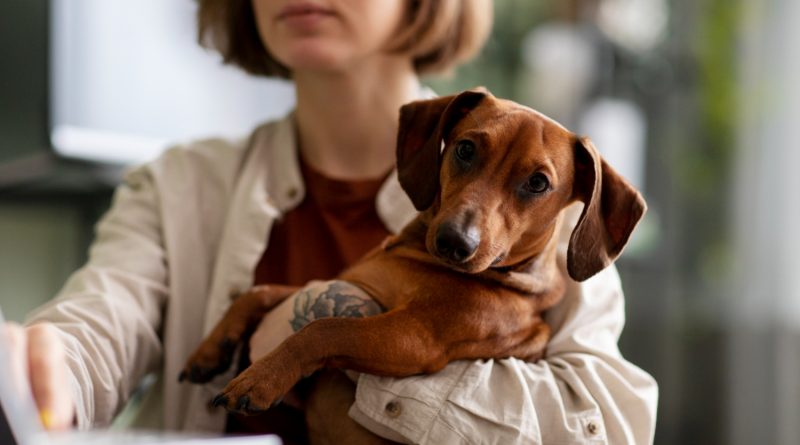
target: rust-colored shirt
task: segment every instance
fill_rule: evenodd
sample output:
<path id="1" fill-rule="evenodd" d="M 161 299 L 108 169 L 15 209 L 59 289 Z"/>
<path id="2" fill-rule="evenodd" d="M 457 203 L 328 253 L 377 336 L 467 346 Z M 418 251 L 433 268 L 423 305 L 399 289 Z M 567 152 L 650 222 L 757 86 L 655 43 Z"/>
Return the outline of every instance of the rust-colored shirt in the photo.
<path id="1" fill-rule="evenodd" d="M 268 246 L 255 270 L 255 284 L 285 284 L 301 286 L 314 279 L 331 279 L 382 241 L 390 233 L 381 221 L 376 211 L 375 202 L 378 191 L 384 182 L 386 177 L 366 180 L 343 180 L 330 178 L 315 170 L 301 159 L 301 170 L 307 190 L 303 201 L 274 225 L 269 236 Z M 271 433 L 280 435 L 286 444 L 298 444 L 307 443 L 303 413 L 282 403 L 263 415 L 249 417 L 234 415 L 228 417 L 227 433 L 260 434 Z"/>
<path id="2" fill-rule="evenodd" d="M 266 252 L 256 268 L 255 277 L 256 284 L 268 283 L 302 285 L 313 279 L 331 279 L 382 241 L 389 233 L 376 212 L 375 203 L 377 193 L 386 177 L 366 180 L 340 180 L 327 177 L 301 161 L 301 169 L 307 189 L 306 196 L 299 206 L 289 212 L 273 227 Z"/>

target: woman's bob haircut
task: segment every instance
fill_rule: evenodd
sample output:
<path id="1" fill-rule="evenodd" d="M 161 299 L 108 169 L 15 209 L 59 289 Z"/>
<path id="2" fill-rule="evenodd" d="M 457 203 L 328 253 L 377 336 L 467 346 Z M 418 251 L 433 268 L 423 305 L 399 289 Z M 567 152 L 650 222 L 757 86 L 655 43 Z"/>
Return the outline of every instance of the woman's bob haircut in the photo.
<path id="1" fill-rule="evenodd" d="M 398 34 L 387 46 L 388 52 L 411 55 L 417 73 L 421 75 L 445 72 L 474 56 L 484 44 L 490 31 L 492 22 L 492 0 L 404 0 L 407 4 Z M 216 50 L 222 54 L 224 62 L 238 66 L 250 74 L 291 78 L 291 72 L 270 54 L 260 39 L 251 0 L 198 0 L 198 40 L 204 46 Z"/>

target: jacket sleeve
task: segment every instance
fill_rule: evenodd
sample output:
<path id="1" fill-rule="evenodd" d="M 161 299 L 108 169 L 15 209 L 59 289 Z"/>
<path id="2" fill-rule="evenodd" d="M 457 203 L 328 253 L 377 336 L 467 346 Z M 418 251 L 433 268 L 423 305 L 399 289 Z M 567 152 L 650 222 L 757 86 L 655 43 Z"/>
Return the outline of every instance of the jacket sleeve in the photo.
<path id="1" fill-rule="evenodd" d="M 653 442 L 658 387 L 652 377 L 625 360 L 616 346 L 624 323 L 624 299 L 616 268 L 610 267 L 583 283 L 570 282 L 564 298 L 546 317 L 554 332 L 545 358 L 536 363 L 527 363 L 513 358 L 500 360 L 453 362 L 437 374 L 403 379 L 383 378 L 364 374 L 359 378 L 356 401 L 349 413 L 353 418 L 372 431 L 387 438 L 408 443 L 439 444 L 522 444 L 585 444 L 644 444 Z"/>
<path id="2" fill-rule="evenodd" d="M 54 324 L 65 343 L 73 393 L 76 405 L 78 427 L 82 429 L 97 426 L 107 426 L 122 407 L 143 376 L 157 367 L 161 359 L 162 347 L 159 335 L 163 309 L 168 292 L 168 276 L 157 190 L 147 167 L 141 167 L 128 173 L 123 184 L 116 190 L 112 206 L 96 227 L 96 238 L 90 249 L 88 263 L 73 274 L 55 299 L 30 314 L 26 323 L 49 322 Z"/>

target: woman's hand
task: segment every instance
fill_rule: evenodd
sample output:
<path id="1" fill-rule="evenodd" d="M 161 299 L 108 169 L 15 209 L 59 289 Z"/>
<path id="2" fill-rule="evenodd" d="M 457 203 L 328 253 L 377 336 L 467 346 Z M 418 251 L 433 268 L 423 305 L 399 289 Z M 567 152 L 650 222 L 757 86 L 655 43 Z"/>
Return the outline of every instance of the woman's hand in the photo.
<path id="1" fill-rule="evenodd" d="M 75 406 L 70 389 L 64 344 L 58 335 L 55 327 L 46 323 L 36 324 L 25 328 L 13 323 L 8 323 L 4 326 L 5 336 L 8 340 L 12 371 L 16 379 L 15 386 L 23 389 L 29 384 L 43 424 L 49 430 L 61 430 L 71 428 L 75 414 Z"/>
<path id="2" fill-rule="evenodd" d="M 261 321 L 249 340 L 249 356 L 251 363 L 255 362 L 274 350 L 284 340 L 294 333 L 291 322 L 294 317 L 295 295 L 287 299 L 267 313 Z"/>

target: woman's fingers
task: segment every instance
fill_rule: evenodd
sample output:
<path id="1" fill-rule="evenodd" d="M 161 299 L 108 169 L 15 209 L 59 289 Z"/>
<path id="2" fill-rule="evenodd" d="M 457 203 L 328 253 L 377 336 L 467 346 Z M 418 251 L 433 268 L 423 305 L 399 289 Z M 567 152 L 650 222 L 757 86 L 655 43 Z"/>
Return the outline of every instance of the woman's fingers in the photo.
<path id="1" fill-rule="evenodd" d="M 43 424 L 48 429 L 66 429 L 72 426 L 75 411 L 69 384 L 65 348 L 54 326 L 47 324 L 38 324 L 25 328 L 9 322 L 5 327 L 5 333 L 8 340 L 12 371 L 15 381 L 15 386 L 23 390 L 29 385 Z"/>
<path id="2" fill-rule="evenodd" d="M 11 375 L 13 380 L 13 386 L 21 391 L 28 387 L 28 383 L 27 378 L 28 374 L 27 345 L 27 336 L 24 328 L 15 323 L 4 323 L 4 332 L 8 345 Z"/>
<path id="3" fill-rule="evenodd" d="M 48 429 L 68 429 L 72 424 L 75 412 L 70 385 L 64 345 L 55 328 L 49 324 L 37 324 L 26 328 L 27 334 L 29 373 L 32 391 L 38 407 L 43 424 Z"/>

